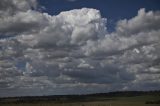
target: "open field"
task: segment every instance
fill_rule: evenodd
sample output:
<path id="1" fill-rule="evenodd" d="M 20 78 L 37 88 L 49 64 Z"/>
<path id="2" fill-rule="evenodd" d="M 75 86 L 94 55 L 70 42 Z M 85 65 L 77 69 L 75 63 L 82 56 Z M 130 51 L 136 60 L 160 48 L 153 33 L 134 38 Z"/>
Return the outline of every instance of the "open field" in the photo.
<path id="1" fill-rule="evenodd" d="M 9 102 L 2 102 L 1 101 L 0 106 L 160 106 L 160 96 L 159 94 L 155 95 L 148 94 L 144 94 L 142 95 L 135 96 L 131 95 L 123 96 L 125 95 L 119 96 L 121 95 L 108 96 L 100 95 L 82 96 L 83 97 L 79 96 L 77 100 L 77 96 L 73 97 L 59 97 L 53 100 L 49 99 L 44 100 L 44 97 L 43 100 L 33 101 L 30 100 L 17 102 L 17 100 L 15 103 L 15 99 L 8 99 Z"/>

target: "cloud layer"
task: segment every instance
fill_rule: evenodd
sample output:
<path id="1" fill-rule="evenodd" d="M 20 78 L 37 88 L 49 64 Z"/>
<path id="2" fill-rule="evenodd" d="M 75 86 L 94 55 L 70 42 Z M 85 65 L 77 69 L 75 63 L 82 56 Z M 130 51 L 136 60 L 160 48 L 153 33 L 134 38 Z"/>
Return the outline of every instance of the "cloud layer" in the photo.
<path id="1" fill-rule="evenodd" d="M 118 21 L 114 32 L 108 34 L 106 25 L 107 19 L 102 17 L 99 10 L 86 8 L 78 9 L 62 12 L 56 16 L 52 16 L 46 13 L 43 13 L 38 10 L 38 3 L 34 0 L 21 0 L 21 3 L 16 0 L 11 2 L 8 0 L 1 0 L 0 3 L 0 96 L 29 95 L 56 94 L 86 93 L 114 91 L 119 90 L 152 90 L 160 88 L 160 22 L 160 15 L 159 11 L 153 11 L 145 12 L 145 9 L 140 9 L 135 17 L 128 20 L 126 19 Z"/>

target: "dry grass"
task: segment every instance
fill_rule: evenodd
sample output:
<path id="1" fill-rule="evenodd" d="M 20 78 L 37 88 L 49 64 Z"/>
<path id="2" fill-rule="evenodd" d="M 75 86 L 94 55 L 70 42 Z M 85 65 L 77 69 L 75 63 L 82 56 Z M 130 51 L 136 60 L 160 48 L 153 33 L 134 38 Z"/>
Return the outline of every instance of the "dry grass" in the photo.
<path id="1" fill-rule="evenodd" d="M 63 103 L 59 104 L 53 103 L 40 103 L 32 104 L 28 103 L 22 104 L 6 104 L 0 105 L 1 106 L 159 106 L 159 104 L 147 104 L 140 102 L 83 102 L 85 103 L 82 102 L 80 103 Z"/>
<path id="2" fill-rule="evenodd" d="M 160 104 L 145 104 L 146 101 L 151 100 L 159 100 L 160 96 L 156 97 L 152 96 L 140 96 L 136 97 L 115 97 L 114 100 L 101 101 L 85 102 L 79 102 L 63 103 L 47 102 L 31 103 L 26 103 L 12 104 L 14 103 L 6 104 L 0 104 L 0 106 L 160 106 Z"/>

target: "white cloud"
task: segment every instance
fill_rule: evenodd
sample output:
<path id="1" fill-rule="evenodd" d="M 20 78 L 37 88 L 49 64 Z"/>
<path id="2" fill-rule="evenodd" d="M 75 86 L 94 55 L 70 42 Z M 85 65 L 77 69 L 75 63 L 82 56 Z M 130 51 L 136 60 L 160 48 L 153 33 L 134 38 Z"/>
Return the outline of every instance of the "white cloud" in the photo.
<path id="1" fill-rule="evenodd" d="M 95 68 L 91 65 L 87 63 L 86 62 L 86 61 L 82 59 L 81 62 L 77 67 L 80 68 L 88 68 L 93 69 Z"/>
<path id="2" fill-rule="evenodd" d="M 148 45 L 154 43 L 158 43 L 160 39 L 159 32 L 160 34 L 160 26 L 156 23 L 160 22 L 160 17 L 159 12 L 156 12 L 150 11 L 146 13 L 144 9 L 140 9 L 137 16 L 136 16 L 129 20 L 122 20 L 118 22 L 116 32 L 114 32 L 110 34 L 105 35 L 105 37 L 96 41 L 88 41 L 86 45 L 82 48 L 85 52 L 86 55 L 98 54 L 102 54 L 107 53 L 112 54 L 117 53 L 121 51 L 127 50 L 136 46 Z"/>
<path id="3" fill-rule="evenodd" d="M 158 23 L 160 22 L 160 16 L 159 12 L 150 11 L 146 13 L 144 9 L 140 9 L 136 17 L 126 20 L 128 19 L 120 20 L 117 24 L 116 31 L 112 33 L 107 33 L 106 22 L 106 18 L 102 18 L 99 10 L 86 8 L 78 9 L 62 12 L 58 15 L 52 16 L 46 13 L 42 13 L 36 10 L 37 6 L 37 2 L 34 0 L 22 0 L 21 2 L 17 2 L 17 0 L 10 2 L 7 0 L 2 0 L 0 3 L 0 14 L 3 14 L 0 18 L 0 77 L 1 75 L 0 84 L 0 94 L 4 94 L 1 92 L 6 88 L 5 90 L 10 89 L 14 90 L 15 88 L 19 90 L 28 89 L 34 93 L 35 89 L 42 88 L 39 92 L 43 89 L 49 91 L 45 93 L 50 95 L 54 91 L 58 91 L 54 94 L 58 94 L 61 92 L 66 93 L 81 92 L 85 88 L 86 92 L 94 92 L 112 90 L 134 89 L 137 87 L 144 90 L 149 89 L 157 89 L 157 86 L 149 87 L 153 84 L 159 84 L 158 77 L 159 79 L 160 46 L 159 39 L 160 27 Z M 13 91 L 17 93 L 21 91 Z M 148 88 L 143 87 L 148 85 Z M 27 92 L 23 94 L 27 94 Z"/>
<path id="4" fill-rule="evenodd" d="M 36 9 L 38 5 L 37 1 L 35 0 L 20 0 L 22 1 L 16 0 L 1 0 L 0 3 L 0 17 L 2 18 L 6 18 L 8 16 L 12 15 L 12 16 L 18 13 L 19 12 L 25 12 L 33 8 L 34 9 Z"/>
<path id="5" fill-rule="evenodd" d="M 48 26 L 47 26 L 38 33 L 33 34 L 33 41 L 34 39 L 38 46 L 58 46 L 77 45 L 81 45 L 85 44 L 88 40 L 95 40 L 105 35 L 106 31 L 105 22 L 106 20 L 102 18 L 99 11 L 94 9 L 82 8 L 84 9 L 77 9 L 65 12 L 63 12 L 56 16 L 50 16 L 46 14 L 43 16 L 47 17 L 47 18 L 49 22 Z M 26 37 L 28 36 L 24 36 L 24 38 Z M 40 21 L 41 23 L 41 20 Z"/>
<path id="6" fill-rule="evenodd" d="M 141 9 L 138 11 L 138 15 L 129 20 L 123 19 L 125 20 L 120 20 L 118 23 L 116 28 L 118 33 L 119 34 L 123 36 L 127 36 L 136 35 L 138 33 L 148 32 L 158 30 L 160 29 L 160 13 L 158 12 L 148 11 L 150 12 L 145 12 L 145 11 L 144 7 L 143 9 Z"/>

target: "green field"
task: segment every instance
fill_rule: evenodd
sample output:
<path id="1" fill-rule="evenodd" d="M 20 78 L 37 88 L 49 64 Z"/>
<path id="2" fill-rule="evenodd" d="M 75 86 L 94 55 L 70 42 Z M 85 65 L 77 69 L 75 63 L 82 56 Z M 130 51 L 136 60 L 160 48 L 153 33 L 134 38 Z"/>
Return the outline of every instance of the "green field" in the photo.
<path id="1" fill-rule="evenodd" d="M 29 103 L 31 102 L 23 103 L 1 103 L 0 106 L 160 106 L 160 104 L 152 103 L 148 103 L 146 102 L 153 101 L 158 101 L 160 100 L 160 96 L 156 95 L 158 96 L 152 95 L 144 95 L 146 96 L 141 96 L 125 97 L 98 97 L 100 98 L 96 97 L 91 97 L 86 101 L 75 101 L 75 99 L 72 103 L 72 101 L 62 101 L 62 100 L 57 102 L 53 101 L 39 101 L 35 103 Z"/>

